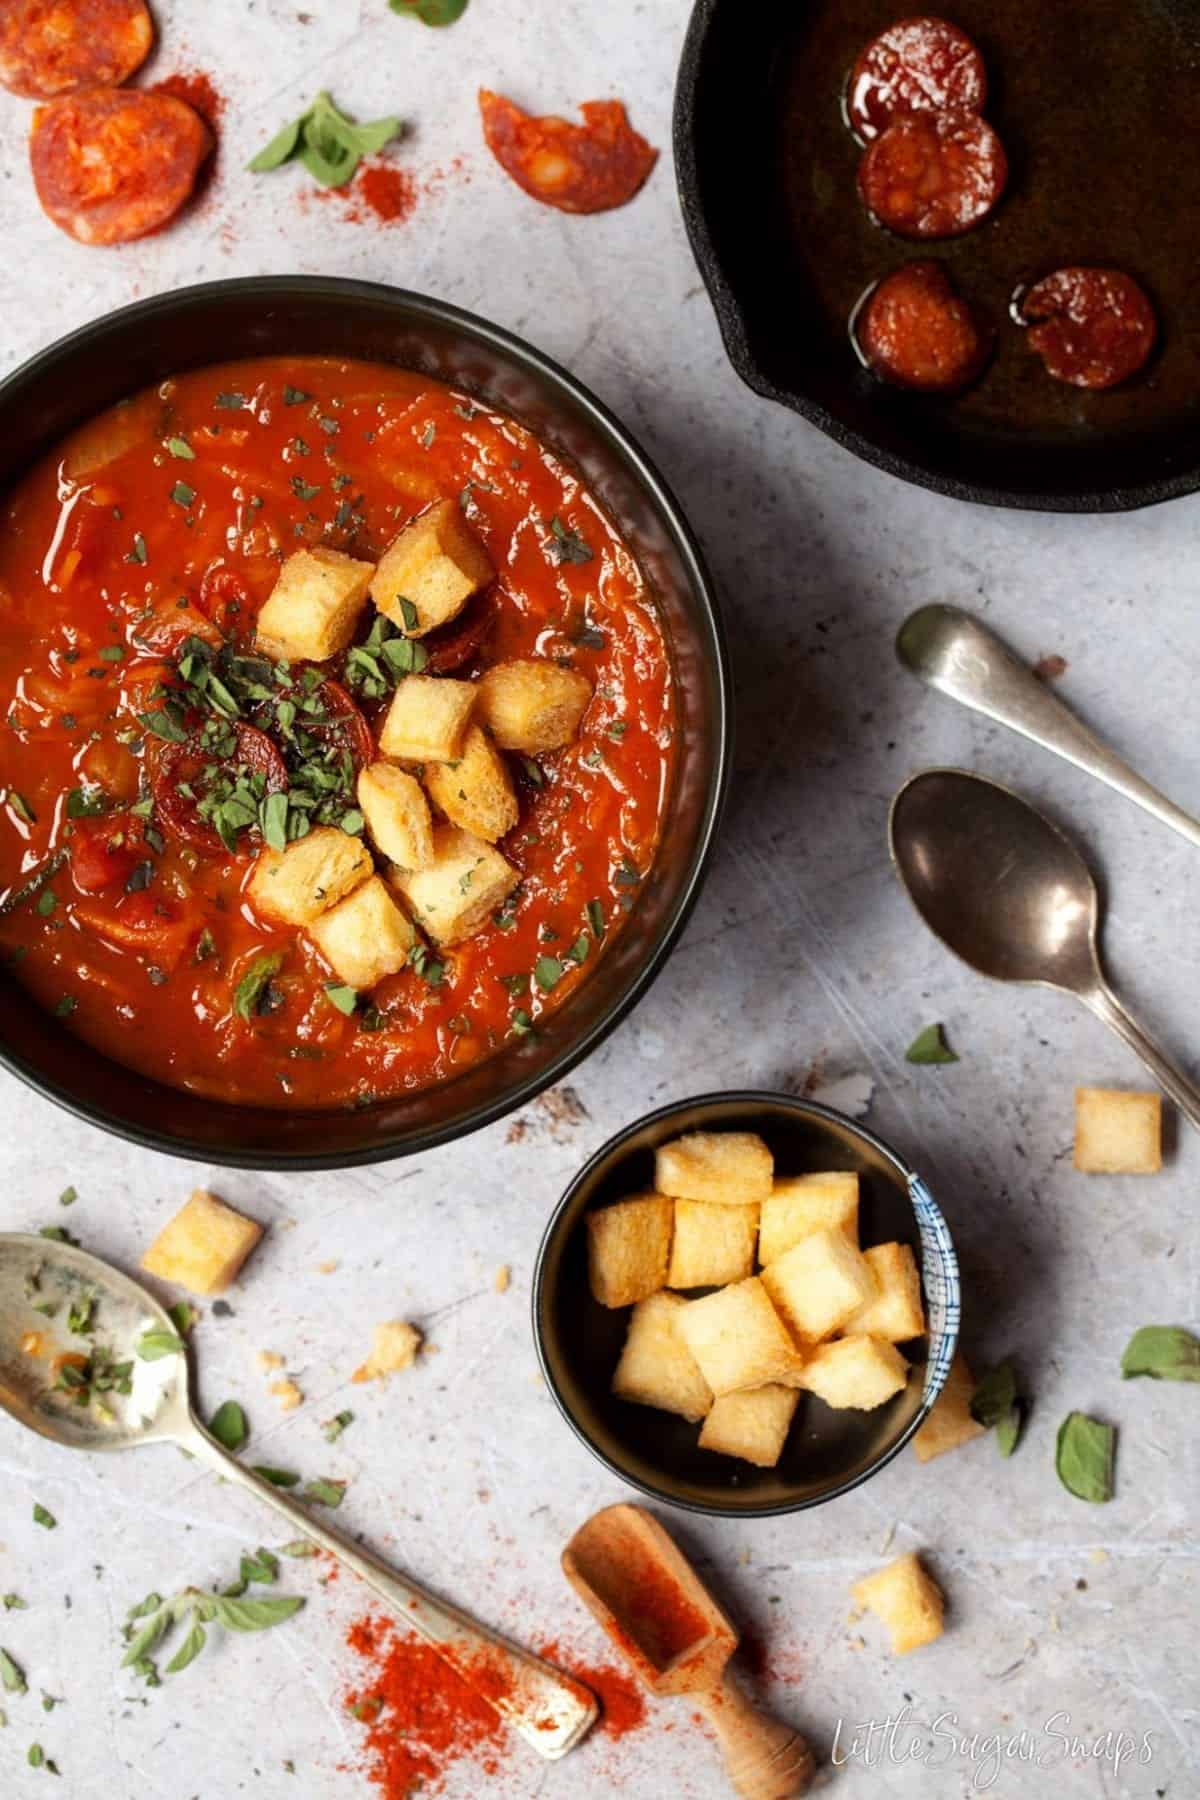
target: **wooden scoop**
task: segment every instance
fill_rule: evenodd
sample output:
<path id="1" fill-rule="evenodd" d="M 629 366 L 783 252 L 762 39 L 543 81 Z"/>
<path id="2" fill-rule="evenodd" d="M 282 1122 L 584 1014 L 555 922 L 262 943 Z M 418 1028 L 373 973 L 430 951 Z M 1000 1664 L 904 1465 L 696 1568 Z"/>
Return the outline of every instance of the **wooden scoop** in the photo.
<path id="1" fill-rule="evenodd" d="M 725 1668 L 738 1643 L 738 1632 L 666 1531 L 643 1507 L 620 1503 L 597 1512 L 577 1531 L 562 1554 L 562 1566 L 569 1581 L 616 1645 L 628 1656 L 645 1687 L 654 1695 L 686 1695 L 703 1711 L 717 1734 L 733 1789 L 746 1800 L 792 1800 L 808 1791 L 815 1773 L 814 1757 L 804 1739 L 791 1728 L 752 1705 Z"/>

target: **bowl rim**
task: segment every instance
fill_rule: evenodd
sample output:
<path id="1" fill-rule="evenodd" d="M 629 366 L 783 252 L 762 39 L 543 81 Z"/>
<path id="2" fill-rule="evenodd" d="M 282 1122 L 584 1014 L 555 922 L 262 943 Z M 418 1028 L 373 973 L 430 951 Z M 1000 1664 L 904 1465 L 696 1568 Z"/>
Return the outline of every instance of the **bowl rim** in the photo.
<path id="1" fill-rule="evenodd" d="M 923 1425 L 941 1391 L 923 1393 L 920 1405 L 895 1440 L 865 1468 L 817 1495 L 777 1503 L 727 1506 L 683 1498 L 663 1487 L 631 1475 L 599 1447 L 570 1408 L 557 1383 L 543 1337 L 540 1318 L 548 1256 L 571 1203 L 590 1176 L 638 1132 L 684 1113 L 733 1104 L 750 1112 L 763 1105 L 780 1106 L 800 1117 L 832 1122 L 858 1136 L 895 1169 L 911 1193 L 911 1182 L 917 1181 L 942 1230 L 944 1254 L 948 1256 L 957 1282 L 959 1275 L 957 1255 L 945 1215 L 917 1171 L 887 1141 L 859 1121 L 823 1103 L 779 1090 L 741 1088 L 714 1091 L 669 1102 L 629 1123 L 598 1148 L 568 1184 L 546 1224 L 535 1262 L 531 1290 L 532 1330 L 540 1371 L 559 1411 L 580 1443 L 616 1478 L 655 1501 L 695 1514 L 737 1520 L 790 1515 L 833 1501 L 861 1486 L 890 1463 Z M 956 1349 L 959 1330 L 957 1317 L 947 1329 L 942 1349 L 947 1368 Z"/>
<path id="2" fill-rule="evenodd" d="M 422 1153 L 482 1129 L 522 1107 L 570 1073 L 606 1039 L 642 999 L 662 969 L 688 921 L 704 881 L 721 822 L 731 778 L 733 731 L 732 679 L 727 637 L 716 587 L 698 539 L 679 500 L 657 466 L 614 412 L 560 363 L 514 333 L 452 303 L 390 284 L 343 277 L 297 273 L 236 277 L 188 285 L 116 308 L 71 330 L 32 355 L 0 381 L 0 416 L 61 362 L 83 350 L 95 354 L 108 337 L 174 313 L 233 298 L 257 298 L 270 305 L 303 295 L 332 304 L 353 299 L 388 305 L 410 320 L 448 327 L 563 392 L 616 455 L 660 517 L 677 552 L 698 611 L 698 633 L 712 677 L 714 697 L 711 767 L 696 845 L 669 918 L 635 975 L 585 1034 L 499 1096 L 450 1121 L 361 1146 L 358 1150 L 291 1154 L 256 1148 L 241 1150 L 112 1120 L 103 1108 L 31 1068 L 17 1050 L 0 1041 L 0 1066 L 41 1096 L 81 1120 L 140 1147 L 215 1166 L 287 1172 L 322 1171 L 364 1166 Z M 234 1121 L 244 1109 L 231 1102 L 220 1102 Z M 328 1116 L 313 1110 L 314 1121 Z"/>
<path id="3" fill-rule="evenodd" d="M 818 401 L 794 388 L 780 386 L 765 373 L 752 348 L 745 311 L 718 255 L 701 192 L 695 145 L 698 87 L 709 34 L 716 12 L 734 0 L 694 0 L 677 72 L 673 103 L 672 136 L 678 198 L 693 254 L 713 307 L 725 350 L 738 376 L 752 391 L 799 414 L 850 454 L 894 477 L 947 498 L 1014 510 L 1063 514 L 1120 513 L 1162 504 L 1200 491 L 1200 459 L 1184 472 L 1114 487 L 1085 489 L 1070 494 L 1026 491 L 935 472 L 916 459 L 885 448 L 857 428 L 843 422 Z"/>

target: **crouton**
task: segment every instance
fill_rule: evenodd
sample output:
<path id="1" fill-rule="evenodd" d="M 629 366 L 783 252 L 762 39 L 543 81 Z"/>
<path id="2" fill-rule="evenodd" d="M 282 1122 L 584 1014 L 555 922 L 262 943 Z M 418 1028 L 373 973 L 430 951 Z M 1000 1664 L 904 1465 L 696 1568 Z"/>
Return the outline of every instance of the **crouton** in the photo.
<path id="1" fill-rule="evenodd" d="M 196 1190 L 185 1204 L 164 1227 L 141 1259 L 141 1266 L 151 1274 L 185 1287 L 197 1294 L 221 1294 L 231 1285 L 247 1258 L 263 1235 L 263 1227 L 204 1190 Z"/>
<path id="2" fill-rule="evenodd" d="M 985 1434 L 985 1427 L 974 1418 L 970 1410 L 976 1384 L 961 1353 L 956 1351 L 943 1389 L 924 1422 L 912 1438 L 912 1447 L 919 1461 L 924 1463 L 974 1438 Z"/>
<path id="3" fill-rule="evenodd" d="M 531 658 L 499 662 L 485 672 L 479 682 L 479 718 L 502 748 L 532 755 L 560 749 L 573 740 L 592 695 L 592 684 L 581 674 L 544 659 Z"/>
<path id="4" fill-rule="evenodd" d="M 665 1284 L 672 1229 L 672 1202 L 661 1195 L 636 1196 L 587 1214 L 590 1288 L 595 1299 L 606 1307 L 620 1307 L 633 1304 L 660 1290 Z"/>
<path id="5" fill-rule="evenodd" d="M 455 617 L 475 593 L 493 580 L 496 572 L 480 539 L 467 522 L 456 499 L 445 499 L 436 503 L 407 524 L 384 553 L 370 580 L 370 596 L 378 609 L 409 637 L 420 637 Z"/>
<path id="6" fill-rule="evenodd" d="M 257 859 L 246 891 L 253 905 L 265 919 L 305 927 L 364 882 L 373 873 L 372 857 L 361 839 L 333 826 L 315 828 L 280 851 L 264 848 Z"/>
<path id="7" fill-rule="evenodd" d="M 413 1364 L 423 1342 L 422 1333 L 409 1323 L 402 1320 L 391 1320 L 374 1325 L 372 1349 L 366 1361 L 355 1370 L 352 1377 L 353 1382 L 360 1383 L 376 1379 L 384 1379 L 392 1373 L 403 1371 Z"/>
<path id="8" fill-rule="evenodd" d="M 297 1383 L 288 1377 L 270 1384 L 269 1391 L 279 1402 L 281 1410 L 288 1412 L 296 1410 L 303 1404 L 304 1396 Z"/>
<path id="9" fill-rule="evenodd" d="M 418 871 L 392 870 L 389 880 L 406 901 L 418 924 L 439 944 L 450 945 L 472 936 L 519 882 L 519 874 L 493 846 L 452 825 L 435 826 L 433 863 Z"/>
<path id="10" fill-rule="evenodd" d="M 384 881 L 377 874 L 308 925 L 310 936 L 341 982 L 361 992 L 370 989 L 386 976 L 399 972 L 406 964 L 417 935 L 410 920 L 398 906 Z"/>
<path id="11" fill-rule="evenodd" d="M 620 1398 L 677 1414 L 694 1423 L 705 1417 L 713 1402 L 713 1395 L 678 1329 L 679 1317 L 688 1303 L 677 1295 L 661 1292 L 641 1300 L 633 1308 L 624 1347 L 612 1383 L 612 1392 Z"/>
<path id="12" fill-rule="evenodd" d="M 717 1453 L 738 1457 L 761 1467 L 770 1468 L 778 1463 L 799 1398 L 795 1388 L 777 1385 L 767 1385 L 755 1389 L 724 1395 L 716 1399 L 703 1424 L 699 1438 L 699 1446 Z"/>
<path id="13" fill-rule="evenodd" d="M 924 1569 L 915 1553 L 909 1553 L 854 1585 L 852 1595 L 856 1604 L 875 1613 L 889 1630 L 893 1654 L 904 1654 L 941 1636 L 943 1632 L 944 1598 L 940 1589 Z"/>
<path id="14" fill-rule="evenodd" d="M 841 1230 L 856 1248 L 858 1243 L 859 1175 L 853 1172 L 827 1172 L 776 1179 L 770 1195 L 763 1203 L 759 1245 L 760 1262 L 765 1265 L 775 1260 L 805 1236 L 819 1229 Z"/>
<path id="15" fill-rule="evenodd" d="M 655 1185 L 658 1191 L 677 1197 L 724 1205 L 758 1205 L 772 1192 L 773 1157 L 762 1138 L 750 1132 L 713 1132 L 697 1131 L 657 1147 Z"/>
<path id="16" fill-rule="evenodd" d="M 379 734 L 380 749 L 386 757 L 419 764 L 456 761 L 461 755 L 467 728 L 477 698 L 477 684 L 444 677 L 412 675 L 400 680 Z"/>
<path id="17" fill-rule="evenodd" d="M 344 649 L 352 642 L 359 616 L 365 604 L 374 566 L 332 549 L 318 547 L 294 552 L 283 564 L 271 593 L 259 613 L 256 625 L 256 648 L 277 659 L 322 662 Z"/>
<path id="18" fill-rule="evenodd" d="M 849 1317 L 844 1326 L 846 1333 L 873 1336 L 897 1343 L 924 1335 L 926 1329 L 922 1300 L 920 1275 L 910 1245 L 892 1242 L 869 1247 L 863 1254 L 877 1283 L 878 1292 Z"/>
<path id="19" fill-rule="evenodd" d="M 1076 1118 L 1074 1152 L 1074 1167 L 1083 1173 L 1144 1174 L 1159 1172 L 1162 1166 L 1161 1126 L 1161 1096 L 1156 1092 L 1130 1092 L 1081 1087 L 1076 1089 Z"/>
<path id="20" fill-rule="evenodd" d="M 861 1253 L 846 1240 L 845 1232 L 823 1229 L 806 1236 L 762 1271 L 761 1281 L 798 1341 L 809 1343 L 821 1341 L 842 1326 L 859 1307 L 876 1295 L 876 1279 Z"/>
<path id="21" fill-rule="evenodd" d="M 429 763 L 424 772 L 425 786 L 432 801 L 453 824 L 492 843 L 507 835 L 517 825 L 519 810 L 515 790 L 507 766 L 487 735 L 476 725 L 468 727 L 459 758 L 451 763 Z"/>
<path id="22" fill-rule="evenodd" d="M 815 1394 L 833 1409 L 873 1410 L 906 1386 L 908 1365 L 893 1345 L 883 1340 L 864 1336 L 846 1336 L 816 1347 L 802 1368 L 797 1385 Z"/>
<path id="23" fill-rule="evenodd" d="M 674 1229 L 666 1286 L 677 1289 L 724 1285 L 744 1279 L 754 1273 L 754 1254 L 758 1228 L 758 1208 L 719 1206 L 679 1198 L 665 1203 L 674 1205 Z"/>
<path id="24" fill-rule="evenodd" d="M 382 856 L 404 869 L 419 869 L 431 862 L 433 854 L 432 823 L 428 801 L 420 784 L 414 776 L 390 763 L 378 761 L 361 770 L 357 783 L 357 798 L 371 838 Z"/>
<path id="25" fill-rule="evenodd" d="M 688 1303 L 679 1320 L 679 1329 L 715 1396 L 778 1382 L 797 1371 L 803 1359 L 759 1278 L 753 1276 Z"/>

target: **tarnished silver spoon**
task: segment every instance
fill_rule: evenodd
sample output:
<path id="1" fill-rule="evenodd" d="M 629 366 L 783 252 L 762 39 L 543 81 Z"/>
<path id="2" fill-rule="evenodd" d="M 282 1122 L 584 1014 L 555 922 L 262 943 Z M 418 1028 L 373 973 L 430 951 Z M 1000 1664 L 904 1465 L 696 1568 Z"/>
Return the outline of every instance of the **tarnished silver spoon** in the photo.
<path id="1" fill-rule="evenodd" d="M 926 684 L 1048 749 L 1106 784 L 1200 847 L 1200 823 L 1140 776 L 1088 728 L 1071 711 L 987 626 L 966 610 L 946 604 L 929 604 L 910 615 L 901 627 L 895 644 L 899 659 Z"/>
<path id="2" fill-rule="evenodd" d="M 1089 869 L 1068 838 L 1030 805 L 1008 788 L 964 771 L 936 768 L 912 778 L 896 796 L 889 819 L 891 852 L 899 877 L 926 924 L 963 962 L 992 979 L 1045 985 L 1074 994 L 1133 1050 L 1194 1127 L 1200 1130 L 1200 1089 L 1164 1056 L 1117 1000 L 1105 981 L 1098 956 L 1099 894 Z"/>
<path id="3" fill-rule="evenodd" d="M 172 1442 L 282 1514 L 294 1530 L 329 1552 L 361 1578 L 407 1627 L 417 1632 L 544 1757 L 555 1760 L 579 1742 L 598 1715 L 597 1703 L 587 1688 L 443 1602 L 328 1529 L 303 1506 L 235 1460 L 201 1424 L 190 1402 L 188 1357 L 169 1317 L 148 1291 L 102 1260 L 76 1247 L 32 1234 L 0 1234 L 0 1406 L 22 1425 L 63 1446 L 97 1453 Z M 71 1386 L 60 1386 L 63 1368 L 75 1369 Z M 89 1332 L 71 1331 L 72 1323 L 88 1323 Z M 114 1382 L 113 1367 L 129 1369 Z"/>

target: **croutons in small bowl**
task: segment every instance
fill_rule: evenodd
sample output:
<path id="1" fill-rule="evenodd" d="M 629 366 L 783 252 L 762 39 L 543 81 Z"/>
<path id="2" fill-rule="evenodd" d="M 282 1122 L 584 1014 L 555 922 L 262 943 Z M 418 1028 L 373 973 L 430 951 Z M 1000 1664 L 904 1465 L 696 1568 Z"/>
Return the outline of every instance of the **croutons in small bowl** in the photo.
<path id="1" fill-rule="evenodd" d="M 568 1424 L 614 1474 L 652 1497 L 690 1510 L 739 1517 L 799 1510 L 844 1493 L 883 1467 L 918 1430 L 941 1390 L 955 1352 L 960 1312 L 958 1265 L 946 1223 L 922 1178 L 875 1134 L 823 1105 L 774 1092 L 739 1091 L 675 1103 L 634 1123 L 609 1141 L 570 1184 L 545 1231 L 533 1282 L 534 1333 L 543 1374 Z"/>

